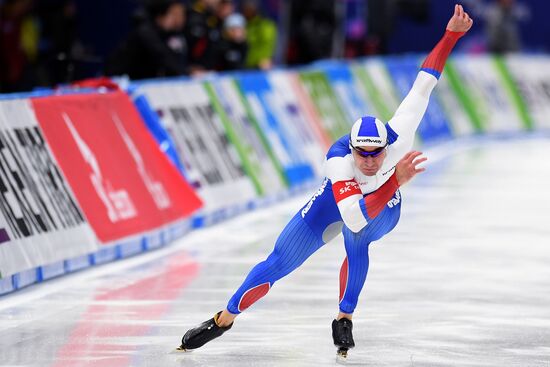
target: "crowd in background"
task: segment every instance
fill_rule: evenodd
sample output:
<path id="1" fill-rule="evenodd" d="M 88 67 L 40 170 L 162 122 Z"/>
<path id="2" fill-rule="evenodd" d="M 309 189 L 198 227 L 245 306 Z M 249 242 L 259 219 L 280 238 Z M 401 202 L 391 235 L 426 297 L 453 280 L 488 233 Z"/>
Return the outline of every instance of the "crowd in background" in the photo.
<path id="1" fill-rule="evenodd" d="M 29 90 L 38 85 L 53 85 L 63 82 L 72 78 L 71 73 L 70 60 L 77 59 L 85 57 L 83 48 L 76 38 L 76 6 L 71 0 L 58 1 L 54 6 L 41 6 L 40 2 L 29 0 L 5 0 L 0 3 L 0 92 L 7 92 Z"/>
<path id="2" fill-rule="evenodd" d="M 268 69 L 273 65 L 273 59 L 277 38 L 275 22 L 261 16 L 256 0 L 243 0 L 242 5 L 242 13 L 238 12 L 232 0 L 197 0 L 187 8 L 178 0 L 154 0 L 149 2 L 141 14 L 137 15 L 136 23 L 133 30 L 106 63 L 106 75 L 127 75 L 132 79 L 141 79 L 167 76 L 194 75 L 210 71 L 223 71 L 249 68 Z"/>
<path id="3" fill-rule="evenodd" d="M 253 69 L 267 70 L 278 64 L 301 64 L 332 57 L 352 57 L 388 53 L 388 46 L 398 16 L 405 14 L 411 19 L 420 22 L 428 22 L 431 0 L 277 0 L 287 15 L 276 22 L 262 12 L 262 0 L 130 0 L 137 2 L 126 34 L 112 36 L 118 38 L 115 47 L 106 55 L 99 56 L 78 37 L 78 0 L 0 0 L 0 92 L 28 91 L 38 86 L 49 87 L 87 77 L 125 75 L 133 79 L 140 79 L 186 75 L 192 76 L 214 71 Z M 517 24 L 529 18 L 528 9 L 510 0 L 493 0 L 489 3 L 472 0 L 464 0 L 470 7 L 474 17 L 485 19 L 488 50 L 494 52 L 518 51 L 522 48 Z M 88 70 L 81 65 L 94 65 Z"/>

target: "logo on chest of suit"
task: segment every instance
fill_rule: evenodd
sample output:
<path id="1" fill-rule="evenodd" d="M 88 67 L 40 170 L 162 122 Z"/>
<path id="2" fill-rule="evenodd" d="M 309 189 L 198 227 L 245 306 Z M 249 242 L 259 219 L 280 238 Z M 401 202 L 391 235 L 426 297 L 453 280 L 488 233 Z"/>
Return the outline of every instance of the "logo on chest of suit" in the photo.
<path id="1" fill-rule="evenodd" d="M 393 171 L 395 168 L 395 166 L 394 166 L 387 171 L 382 173 L 382 176 L 385 176 L 391 173 L 393 173 Z"/>

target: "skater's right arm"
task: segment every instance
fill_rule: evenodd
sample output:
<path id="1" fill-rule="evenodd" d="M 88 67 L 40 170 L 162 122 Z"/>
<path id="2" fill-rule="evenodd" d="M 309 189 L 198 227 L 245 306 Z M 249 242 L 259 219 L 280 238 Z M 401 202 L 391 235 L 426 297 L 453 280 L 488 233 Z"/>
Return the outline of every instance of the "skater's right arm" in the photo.
<path id="1" fill-rule="evenodd" d="M 422 153 L 413 151 L 405 155 L 396 166 L 395 172 L 380 188 L 364 197 L 359 185 L 355 179 L 348 166 L 345 165 L 343 159 L 339 165 L 339 161 L 330 162 L 335 164 L 327 165 L 327 177 L 331 180 L 333 193 L 336 202 L 342 218 L 346 226 L 352 231 L 356 233 L 362 229 L 372 220 L 377 217 L 391 199 L 399 187 L 411 180 L 415 175 L 426 170 L 417 166 L 428 159 L 420 156 Z"/>

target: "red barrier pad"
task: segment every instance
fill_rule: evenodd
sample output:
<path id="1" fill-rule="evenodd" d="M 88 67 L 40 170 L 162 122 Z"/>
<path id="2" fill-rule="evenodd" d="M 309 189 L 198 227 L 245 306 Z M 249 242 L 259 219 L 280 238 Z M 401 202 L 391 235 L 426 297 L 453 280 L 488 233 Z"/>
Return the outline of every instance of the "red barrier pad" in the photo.
<path id="1" fill-rule="evenodd" d="M 58 96 L 39 98 L 32 101 L 39 124 L 88 221 L 101 242 L 108 242 L 154 229 L 179 219 L 183 219 L 201 206 L 201 201 L 179 173 L 162 152 L 147 130 L 139 114 L 127 95 L 121 91 L 104 94 L 89 94 Z"/>

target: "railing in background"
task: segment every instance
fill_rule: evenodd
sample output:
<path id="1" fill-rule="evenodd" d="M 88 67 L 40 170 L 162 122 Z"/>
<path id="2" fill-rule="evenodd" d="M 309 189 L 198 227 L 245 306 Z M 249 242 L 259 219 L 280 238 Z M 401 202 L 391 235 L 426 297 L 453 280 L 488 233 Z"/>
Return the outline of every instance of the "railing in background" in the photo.
<path id="1" fill-rule="evenodd" d="M 367 113 L 388 121 L 414 81 L 421 57 L 358 59 L 352 62 L 321 62 L 304 69 L 213 75 L 202 80 L 188 79 L 154 80 L 132 84 L 129 89 L 134 105 L 123 92 L 78 91 L 44 92 L 0 97 L 0 224 L 0 295 L 52 277 L 162 246 L 193 228 L 211 224 L 245 211 L 269 204 L 310 188 L 321 178 L 324 154 L 333 140 L 346 133 L 356 118 Z M 549 129 L 550 124 L 550 56 L 515 55 L 502 59 L 489 56 L 459 56 L 450 61 L 437 87 L 419 130 L 419 141 L 429 144 L 472 135 Z M 191 216 L 192 211 L 198 208 L 199 197 L 205 207 Z"/>

